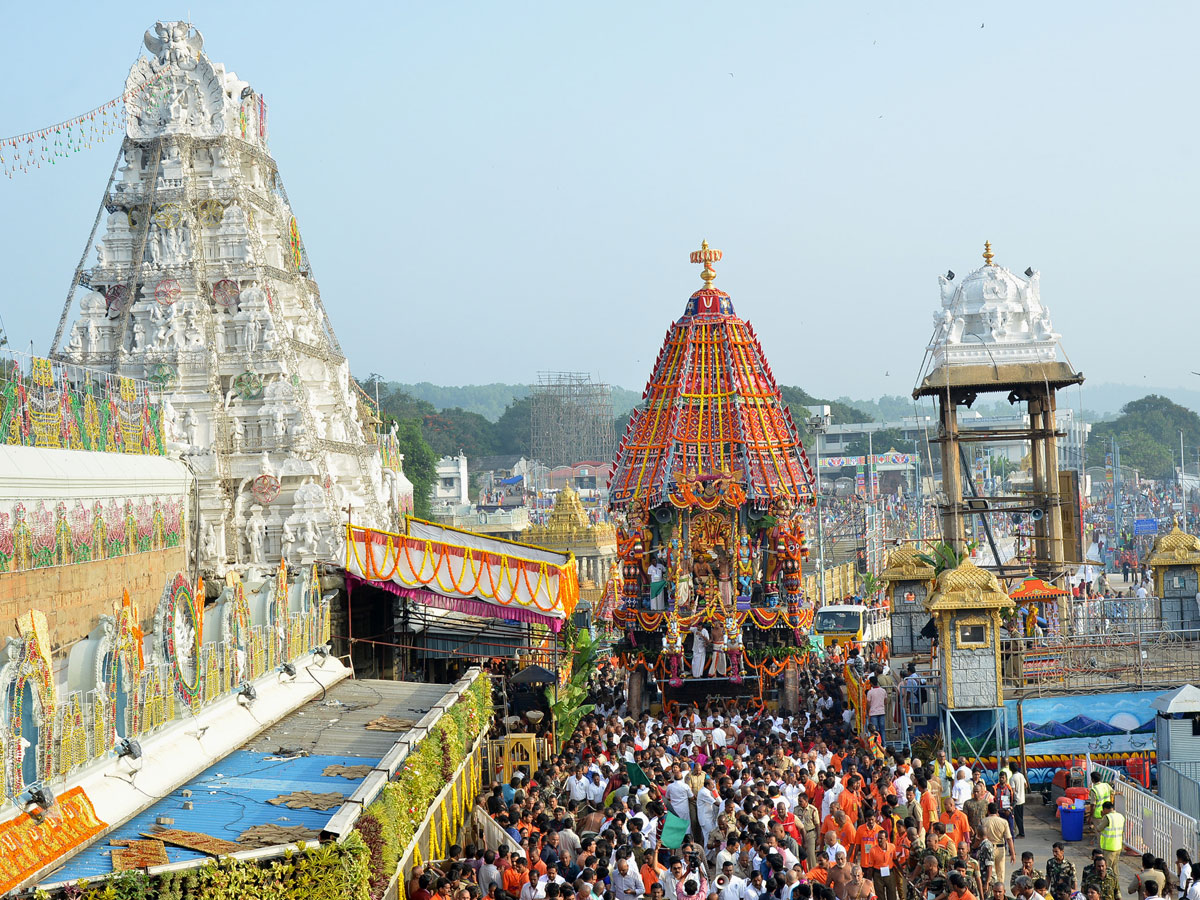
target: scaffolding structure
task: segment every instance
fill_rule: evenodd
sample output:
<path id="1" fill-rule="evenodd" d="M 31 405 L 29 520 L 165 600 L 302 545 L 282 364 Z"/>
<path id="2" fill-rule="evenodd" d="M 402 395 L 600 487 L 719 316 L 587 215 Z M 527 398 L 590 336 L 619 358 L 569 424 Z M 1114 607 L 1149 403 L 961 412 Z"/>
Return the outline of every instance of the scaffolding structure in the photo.
<path id="1" fill-rule="evenodd" d="M 534 458 L 549 466 L 570 465 L 584 461 L 610 461 L 615 454 L 616 442 L 610 385 L 594 381 L 589 373 L 544 371 L 538 373 L 538 383 L 531 385 L 531 451 Z"/>

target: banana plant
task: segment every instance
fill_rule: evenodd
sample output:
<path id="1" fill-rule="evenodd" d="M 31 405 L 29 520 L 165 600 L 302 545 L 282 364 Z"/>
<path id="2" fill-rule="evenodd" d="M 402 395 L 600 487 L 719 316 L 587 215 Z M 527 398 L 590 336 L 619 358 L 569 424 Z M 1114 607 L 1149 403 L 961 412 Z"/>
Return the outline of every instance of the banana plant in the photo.
<path id="1" fill-rule="evenodd" d="M 950 543 L 940 542 L 932 547 L 930 552 L 917 554 L 918 558 L 935 569 L 935 575 L 939 575 L 945 571 L 955 569 L 969 558 L 970 554 L 978 545 L 974 542 L 969 543 L 964 553 L 958 553 Z"/>
<path id="2" fill-rule="evenodd" d="M 866 600 L 876 595 L 886 587 L 886 583 L 882 581 L 873 573 L 867 572 L 862 577 L 861 596 Z"/>
<path id="3" fill-rule="evenodd" d="M 594 710 L 594 704 L 587 703 L 589 678 L 594 670 L 599 651 L 599 642 L 593 639 L 587 630 L 581 628 L 573 636 L 571 675 L 567 682 L 559 686 L 556 692 L 553 686 L 546 689 L 546 695 L 554 722 L 558 750 L 569 740 L 581 719 Z"/>

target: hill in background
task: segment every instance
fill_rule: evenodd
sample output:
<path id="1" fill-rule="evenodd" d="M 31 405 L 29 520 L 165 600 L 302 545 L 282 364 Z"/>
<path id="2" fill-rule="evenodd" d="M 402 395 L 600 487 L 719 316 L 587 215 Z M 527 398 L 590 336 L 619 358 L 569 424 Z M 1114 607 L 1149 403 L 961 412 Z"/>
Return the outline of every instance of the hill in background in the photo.
<path id="1" fill-rule="evenodd" d="M 459 409 L 481 415 L 492 422 L 498 422 L 511 402 L 529 397 L 530 384 L 495 383 L 480 385 L 448 386 L 423 382 L 414 384 L 389 382 L 388 387 L 405 393 L 417 400 L 430 403 L 436 410 Z M 640 393 L 615 385 L 611 387 L 614 417 L 627 412 L 642 398 Z"/>
<path id="2" fill-rule="evenodd" d="M 1113 383 L 1085 383 L 1081 389 L 1072 388 L 1061 393 L 1059 397 L 1059 407 L 1078 410 L 1082 404 L 1084 421 L 1094 423 L 1117 418 L 1126 404 L 1150 395 L 1166 396 L 1179 405 L 1192 409 L 1200 409 L 1200 378 L 1196 378 L 1197 389 Z M 910 395 L 885 395 L 872 399 L 854 399 L 844 396 L 838 398 L 839 402 L 862 410 L 870 415 L 874 421 L 894 422 L 906 417 L 935 414 L 930 404 L 915 404 Z M 1013 409 L 999 394 L 994 398 L 982 395 L 972 407 L 972 411 L 988 416 L 1011 415 Z"/>

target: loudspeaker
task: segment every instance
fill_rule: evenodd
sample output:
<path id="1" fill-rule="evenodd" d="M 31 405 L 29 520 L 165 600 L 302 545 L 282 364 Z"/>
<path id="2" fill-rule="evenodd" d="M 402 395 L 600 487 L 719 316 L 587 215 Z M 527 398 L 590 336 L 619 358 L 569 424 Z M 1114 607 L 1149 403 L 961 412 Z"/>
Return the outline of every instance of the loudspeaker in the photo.
<path id="1" fill-rule="evenodd" d="M 1045 514 L 1044 510 L 1040 508 L 1034 508 L 1030 514 L 1032 521 L 1036 522 L 1040 521 L 1044 518 Z"/>

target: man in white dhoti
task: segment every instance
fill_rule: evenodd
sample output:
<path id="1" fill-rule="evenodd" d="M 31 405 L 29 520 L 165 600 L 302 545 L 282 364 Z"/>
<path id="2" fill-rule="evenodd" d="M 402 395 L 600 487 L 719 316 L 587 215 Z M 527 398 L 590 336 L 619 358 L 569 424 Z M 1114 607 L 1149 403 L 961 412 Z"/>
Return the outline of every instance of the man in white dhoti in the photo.
<path id="1" fill-rule="evenodd" d="M 720 802 L 716 794 L 714 782 L 710 777 L 706 777 L 703 785 L 697 794 L 697 816 L 702 835 L 702 843 L 707 846 L 710 833 L 716 828 Z"/>
<path id="2" fill-rule="evenodd" d="M 670 783 L 666 789 L 665 794 L 668 805 L 673 813 L 686 821 L 690 821 L 689 800 L 693 797 L 693 793 L 681 772 L 674 781 Z"/>
<path id="3" fill-rule="evenodd" d="M 695 679 L 704 676 L 704 669 L 711 638 L 709 630 L 702 622 L 689 629 L 693 635 L 692 675 Z"/>
<path id="4" fill-rule="evenodd" d="M 713 623 L 713 657 L 710 667 L 710 674 L 715 676 L 724 677 L 727 673 L 727 637 L 725 629 L 720 619 L 715 619 Z"/>
<path id="5" fill-rule="evenodd" d="M 650 581 L 650 605 L 652 610 L 657 611 L 665 610 L 666 590 L 666 568 L 657 556 L 646 570 Z"/>

